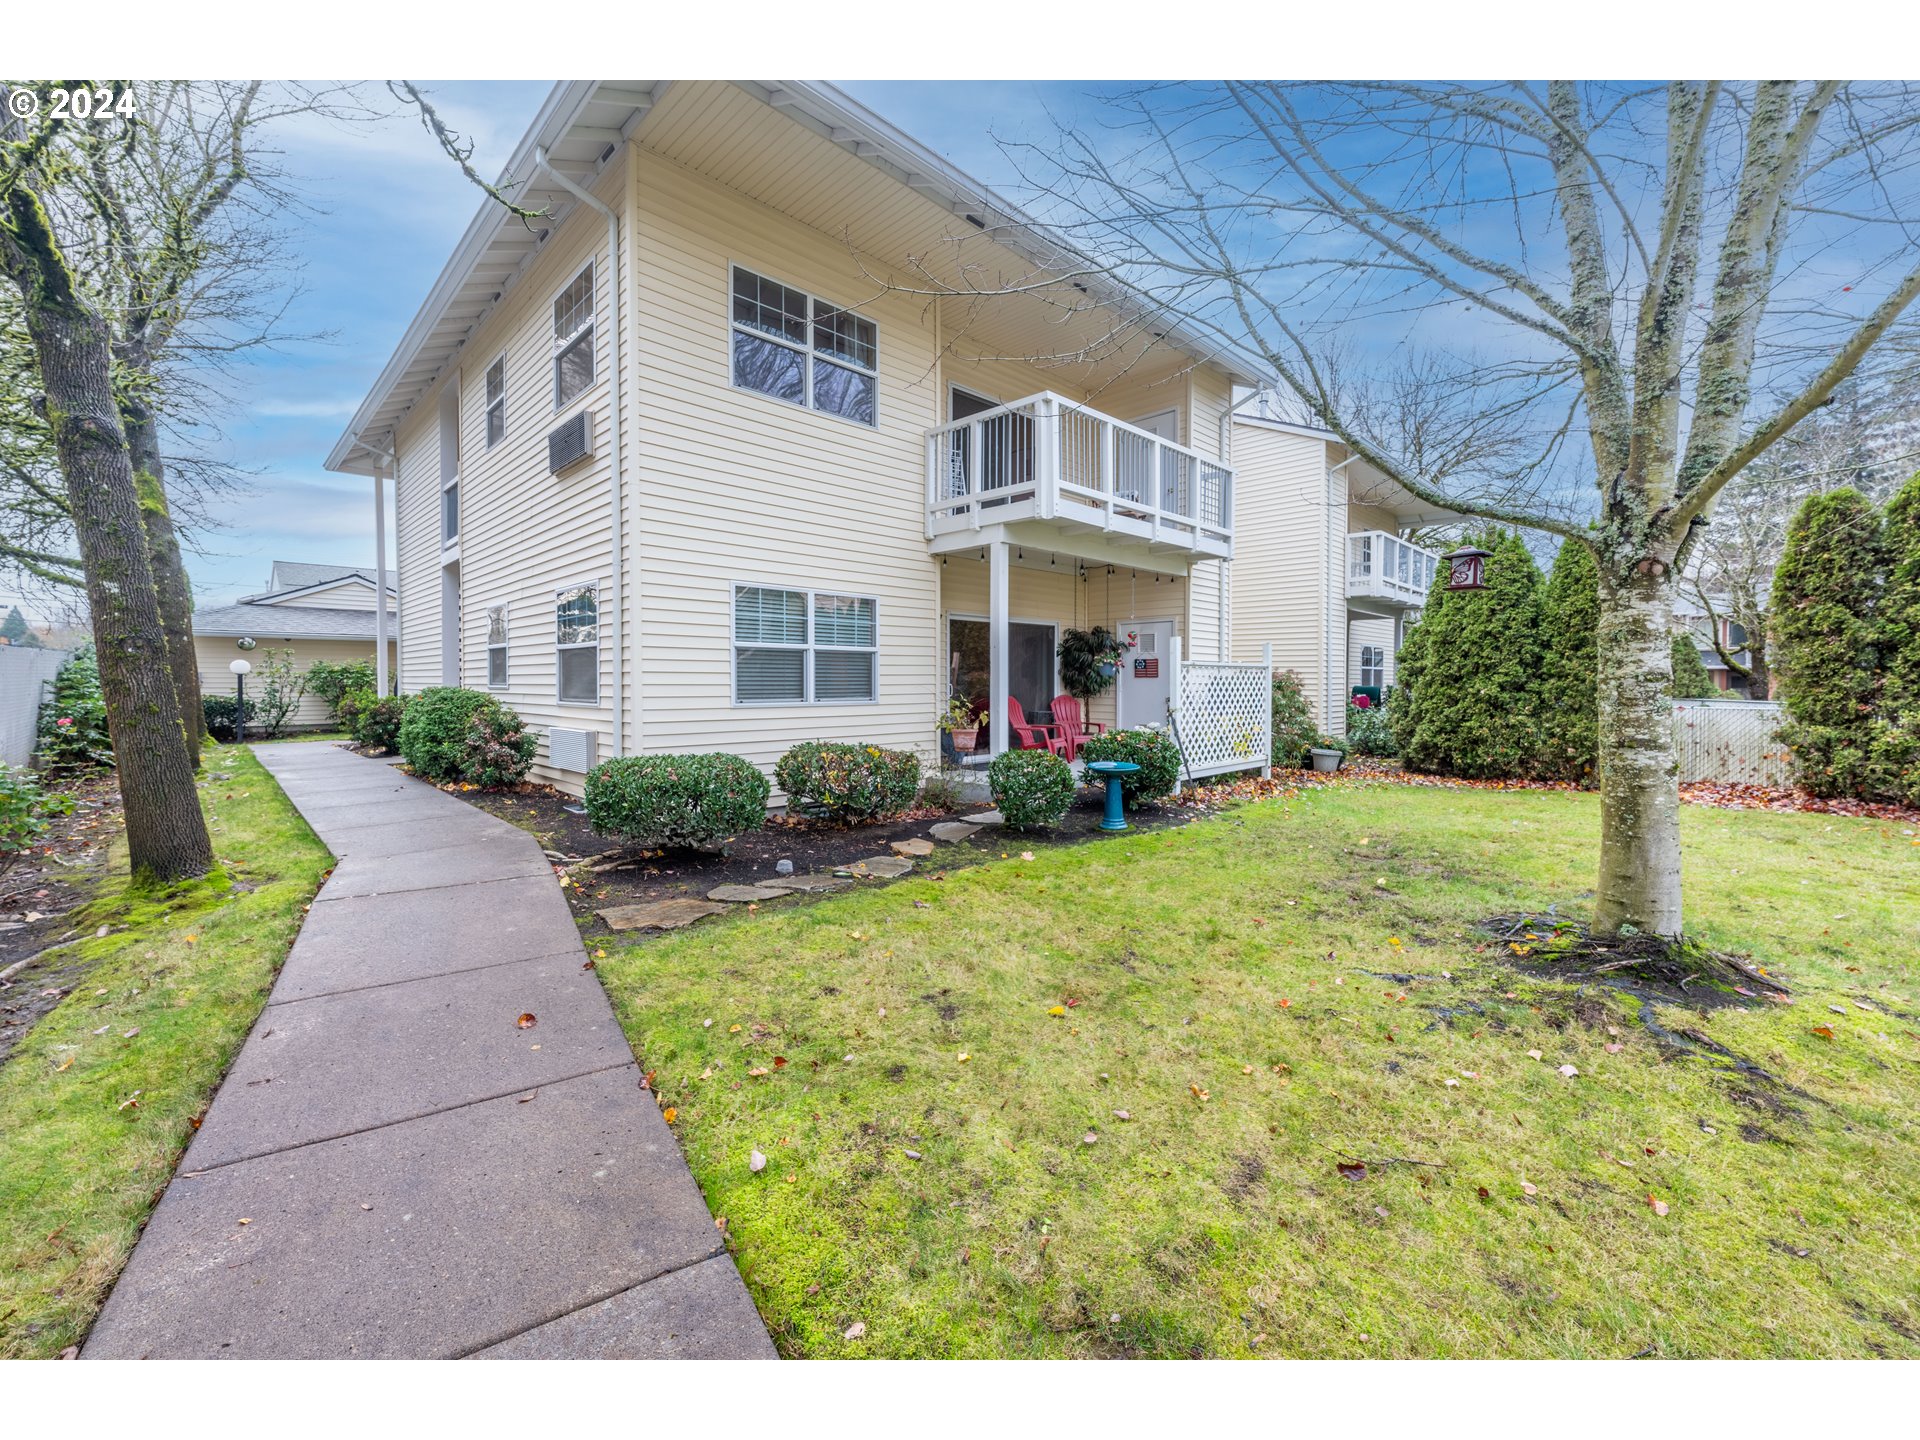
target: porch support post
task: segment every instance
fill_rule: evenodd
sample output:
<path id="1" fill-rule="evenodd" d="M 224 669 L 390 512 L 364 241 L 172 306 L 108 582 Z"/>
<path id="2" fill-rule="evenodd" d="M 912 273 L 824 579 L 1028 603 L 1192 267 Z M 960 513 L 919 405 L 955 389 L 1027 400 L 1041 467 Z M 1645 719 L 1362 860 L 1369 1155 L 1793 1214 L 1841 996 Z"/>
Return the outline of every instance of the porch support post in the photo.
<path id="1" fill-rule="evenodd" d="M 990 734 L 992 755 L 999 755 L 1009 749 L 1010 735 L 1008 708 L 1010 674 L 1009 613 L 1010 603 L 1009 544 L 1002 539 L 989 543 Z"/>

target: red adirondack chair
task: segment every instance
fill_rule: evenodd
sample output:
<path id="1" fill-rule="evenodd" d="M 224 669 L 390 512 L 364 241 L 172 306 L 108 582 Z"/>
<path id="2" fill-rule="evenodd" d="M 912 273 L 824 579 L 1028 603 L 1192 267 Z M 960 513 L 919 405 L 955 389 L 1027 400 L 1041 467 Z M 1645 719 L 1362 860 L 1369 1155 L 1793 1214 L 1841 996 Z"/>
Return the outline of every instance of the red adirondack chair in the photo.
<path id="1" fill-rule="evenodd" d="M 1066 759 L 1066 746 L 1052 725 L 1028 723 L 1018 697 L 1008 696 L 1009 723 L 1018 749 L 1046 749 Z"/>
<path id="2" fill-rule="evenodd" d="M 1081 700 L 1063 693 L 1052 700 L 1051 707 L 1055 729 L 1065 745 L 1064 755 L 1070 762 L 1077 757 L 1080 749 L 1091 735 L 1103 734 L 1106 728 L 1102 723 L 1085 721 Z"/>

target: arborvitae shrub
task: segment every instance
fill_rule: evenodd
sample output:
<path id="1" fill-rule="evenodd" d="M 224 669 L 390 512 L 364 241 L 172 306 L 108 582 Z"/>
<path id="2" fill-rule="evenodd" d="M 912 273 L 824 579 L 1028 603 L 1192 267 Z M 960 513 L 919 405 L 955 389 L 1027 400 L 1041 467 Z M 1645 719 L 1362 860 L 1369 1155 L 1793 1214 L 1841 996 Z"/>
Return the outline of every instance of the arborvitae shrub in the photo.
<path id="1" fill-rule="evenodd" d="M 1542 592 L 1542 681 L 1540 689 L 1540 751 L 1537 772 L 1541 778 L 1589 784 L 1597 774 L 1598 570 L 1591 550 L 1583 542 L 1564 541 Z"/>
<path id="2" fill-rule="evenodd" d="M 1690 636 L 1677 634 L 1672 639 L 1673 698 L 1678 699 L 1719 697 L 1721 693 L 1701 659 L 1698 647 Z"/>

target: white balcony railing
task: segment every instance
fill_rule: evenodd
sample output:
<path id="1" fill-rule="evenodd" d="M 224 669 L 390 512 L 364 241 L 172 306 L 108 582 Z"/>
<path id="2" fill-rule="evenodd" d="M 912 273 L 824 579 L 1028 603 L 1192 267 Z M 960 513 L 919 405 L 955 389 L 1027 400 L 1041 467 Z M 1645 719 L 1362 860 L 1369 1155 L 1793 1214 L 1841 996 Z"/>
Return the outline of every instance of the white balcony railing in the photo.
<path id="1" fill-rule="evenodd" d="M 927 431 L 927 538 L 1031 519 L 1085 527 L 1225 558 L 1232 550 L 1233 470 L 1195 451 L 1048 391 Z"/>
<path id="2" fill-rule="evenodd" d="M 1348 535 L 1348 572 L 1347 593 L 1349 598 L 1383 600 L 1411 606 L 1423 605 L 1440 559 L 1439 555 L 1386 532 L 1368 531 Z"/>

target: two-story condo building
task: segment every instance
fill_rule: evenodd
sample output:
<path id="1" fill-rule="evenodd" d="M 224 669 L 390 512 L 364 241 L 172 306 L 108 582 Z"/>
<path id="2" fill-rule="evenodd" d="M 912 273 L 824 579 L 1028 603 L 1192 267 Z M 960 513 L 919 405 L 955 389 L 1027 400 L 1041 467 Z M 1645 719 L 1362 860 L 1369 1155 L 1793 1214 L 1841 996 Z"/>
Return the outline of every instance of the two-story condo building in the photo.
<path id="1" fill-rule="evenodd" d="M 1107 625 L 1135 642 L 1090 718 L 1110 724 L 1166 723 L 1181 661 L 1205 663 L 1211 769 L 1250 749 L 1266 705 L 1259 649 L 1229 664 L 1236 585 L 1226 575 L 1246 497 L 1226 456 L 1234 387 L 1268 383 L 1262 365 L 1130 290 L 968 177 L 831 86 L 809 82 L 580 81 L 557 85 L 508 165 L 512 194 L 537 220 L 484 203 L 327 465 L 393 484 L 398 555 L 398 682 L 405 691 L 452 683 L 493 690 L 544 735 L 534 775 L 575 791 L 596 760 L 619 753 L 730 750 L 766 767 L 800 739 L 859 740 L 939 756 L 935 719 L 953 695 L 989 714 L 991 753 L 1009 746 L 1009 699 L 1038 715 L 1060 689 L 1055 650 L 1062 629 Z"/>

